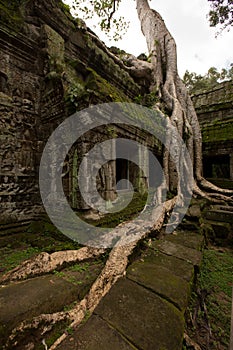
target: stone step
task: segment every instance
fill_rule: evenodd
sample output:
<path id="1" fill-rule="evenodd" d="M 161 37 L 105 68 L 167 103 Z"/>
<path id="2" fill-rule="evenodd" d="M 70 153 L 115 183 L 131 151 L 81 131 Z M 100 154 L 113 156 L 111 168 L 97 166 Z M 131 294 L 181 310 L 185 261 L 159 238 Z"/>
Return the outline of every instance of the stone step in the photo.
<path id="1" fill-rule="evenodd" d="M 203 229 L 204 229 L 206 236 L 210 239 L 215 240 L 216 238 L 222 240 L 226 240 L 227 242 L 232 239 L 232 224 L 231 224 L 227 222 L 216 221 L 208 219 L 203 219 L 202 228 Z"/>
<path id="2" fill-rule="evenodd" d="M 90 265 L 82 271 L 73 271 L 72 268 L 67 268 L 60 272 L 30 279 L 12 284 L 6 285 L 2 285 L 0 289 L 0 342 L 7 338 L 13 328 L 17 326 L 21 322 L 44 313 L 51 313 L 61 311 L 67 306 L 78 300 L 82 300 L 103 267 L 102 263 Z M 79 267 L 83 266 L 81 263 Z"/>
<path id="3" fill-rule="evenodd" d="M 75 329 L 72 335 L 67 337 L 56 349 L 61 350 L 97 350 L 122 349 L 128 350 L 132 349 L 159 350 L 181 350 L 182 346 L 184 327 L 184 314 L 188 304 L 192 283 L 196 269 L 195 267 L 200 265 L 202 255 L 200 251 L 204 241 L 203 237 L 195 233 L 179 232 L 175 235 L 167 235 L 161 240 L 150 242 L 149 246 L 142 253 L 137 260 L 130 264 L 125 277 L 119 279 L 109 292 L 102 300 L 86 323 Z"/>
<path id="4" fill-rule="evenodd" d="M 22 220 L 24 221 L 19 221 L 15 223 L 1 223 L 0 226 L 0 237 L 3 236 L 7 236 L 15 234 L 20 233 L 28 228 L 28 227 L 31 222 L 31 220 Z"/>
<path id="5" fill-rule="evenodd" d="M 211 209 L 204 214 L 204 218 L 208 219 L 208 220 L 224 222 L 233 224 L 233 211 L 229 210 L 217 210 Z"/>
<path id="6" fill-rule="evenodd" d="M 219 210 L 228 211 L 233 213 L 233 206 L 221 206 L 220 205 Z"/>

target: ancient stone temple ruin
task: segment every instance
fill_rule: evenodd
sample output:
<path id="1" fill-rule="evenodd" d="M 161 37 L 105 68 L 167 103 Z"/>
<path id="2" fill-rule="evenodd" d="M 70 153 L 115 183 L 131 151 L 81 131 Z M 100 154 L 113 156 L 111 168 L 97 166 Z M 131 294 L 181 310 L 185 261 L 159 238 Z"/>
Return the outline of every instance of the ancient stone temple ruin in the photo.
<path id="1" fill-rule="evenodd" d="M 0 348 L 6 349 L 102 349 L 168 349 L 179 350 L 188 344 L 185 323 L 185 313 L 192 316 L 188 306 L 193 286 L 197 283 L 198 273 L 202 267 L 202 257 L 205 238 L 228 245 L 232 243 L 232 206 L 211 206 L 209 200 L 193 197 L 184 220 L 173 234 L 164 234 L 170 223 L 167 214 L 174 207 L 176 198 L 173 193 L 168 193 L 166 203 L 160 206 L 144 206 L 150 188 L 161 188 L 162 176 L 163 141 L 133 124 L 116 123 L 116 113 L 107 125 L 99 125 L 82 134 L 67 151 L 62 133 L 57 144 L 51 143 L 44 171 L 45 176 L 56 170 L 72 214 L 93 226 L 82 231 L 82 225 L 74 227 L 69 215 L 60 215 L 66 227 L 63 232 L 45 212 L 39 186 L 44 151 L 53 132 L 73 115 L 78 115 L 77 129 L 89 121 L 85 117 L 87 108 L 98 108 L 112 102 L 128 102 L 140 108 L 153 106 L 159 99 L 156 92 L 150 93 L 151 71 L 144 55 L 137 59 L 115 48 L 108 49 L 81 20 L 73 18 L 61 0 L 0 0 L 0 251 L 1 255 L 0 278 Z M 225 82 L 212 89 L 195 95 L 193 99 L 203 132 L 204 175 L 227 186 L 232 185 L 233 147 L 232 82 Z M 90 186 L 93 169 L 86 160 L 87 153 L 97 145 L 110 140 L 108 147 L 101 146 L 100 153 L 107 153 L 109 158 L 96 173 L 96 188 L 105 205 L 114 206 L 118 193 L 129 195 L 131 182 L 135 196 L 126 209 L 128 214 L 104 215 L 91 211 L 79 188 L 93 198 Z M 54 165 L 54 154 L 64 154 L 59 173 Z M 86 171 L 81 187 L 77 174 L 83 162 Z M 200 308 L 193 311 L 210 322 L 202 310 L 203 300 L 200 299 Z M 151 166 L 154 157 L 158 161 L 157 173 L 153 173 Z M 145 207 L 154 215 L 144 220 Z M 142 75 L 136 68 L 135 61 L 144 67 Z M 216 331 L 221 338 L 225 330 L 215 326 Z M 175 213 L 176 221 L 183 213 L 183 208 Z M 221 297 L 226 311 L 226 295 L 222 292 Z M 108 237 L 100 229 L 111 228 Z M 54 207 L 64 204 L 54 199 Z M 200 323 L 202 336 L 205 323 Z M 177 175 L 173 168 L 169 176 Z M 142 216 L 133 220 L 139 211 Z M 126 156 L 121 156 L 122 145 Z M 52 185 L 46 193 L 50 196 Z M 120 145 L 117 139 L 125 139 Z"/>
<path id="2" fill-rule="evenodd" d="M 118 101 L 131 102 L 138 96 L 146 92 L 146 78 L 133 78 L 124 67 L 118 58 L 109 52 L 102 43 L 81 21 L 73 19 L 65 10 L 61 1 L 58 6 L 54 0 L 44 1 L 39 0 L 26 2 L 20 10 L 13 4 L 1 5 L 0 52 L 0 88 L 1 122 L 1 144 L 0 148 L 1 156 L 0 170 L 1 184 L 0 192 L 1 202 L 1 223 L 3 227 L 9 228 L 9 224 L 16 223 L 26 224 L 32 217 L 36 217 L 41 211 L 41 202 L 38 185 L 38 176 L 41 155 L 46 142 L 54 129 L 68 116 L 77 111 L 94 104 L 106 102 Z M 72 207 L 76 209 L 85 209 L 85 204 L 77 193 L 77 168 L 81 158 L 96 142 L 112 137 L 114 133 L 135 140 L 139 139 L 158 155 L 162 152 L 157 141 L 134 130 L 126 127 L 122 129 L 113 126 L 83 136 L 72 149 L 66 159 L 64 165 L 63 184 L 65 193 Z M 122 178 L 127 178 L 138 188 L 146 182 L 145 175 L 136 170 L 131 171 L 134 165 L 120 158 L 117 162 L 110 162 L 104 166 L 99 175 L 100 192 L 104 198 L 113 199 L 116 191 L 116 182 Z M 135 149 L 127 149 L 131 154 L 137 156 L 142 167 L 146 165 L 141 162 L 148 162 L 148 155 L 142 154 L 140 147 Z M 115 145 L 114 152 L 118 153 Z"/>
<path id="3" fill-rule="evenodd" d="M 1 23 L 0 28 L 0 107 L 1 115 L 0 174 L 1 226 L 3 230 L 26 224 L 41 213 L 42 207 L 38 183 L 39 166 L 42 152 L 49 137 L 59 124 L 70 115 L 91 105 L 106 102 L 137 102 L 143 96 L 150 96 L 148 89 L 150 77 L 150 72 L 143 77 L 138 76 L 134 69 L 123 65 L 121 60 L 107 49 L 103 43 L 85 25 L 82 21 L 72 18 L 61 1 L 47 0 L 23 1 L 20 10 L 16 3 L 3 1 L 0 8 Z M 199 94 L 193 97 L 203 130 L 204 146 L 205 172 L 208 177 L 219 176 L 232 179 L 233 158 L 232 151 L 232 83 L 228 82 L 221 85 L 212 92 Z M 161 160 L 162 146 L 152 137 L 128 127 L 116 127 L 113 120 L 113 126 L 83 136 L 70 151 L 64 163 L 63 180 L 64 191 L 73 209 L 88 209 L 77 191 L 77 170 L 81 158 L 93 145 L 114 135 L 138 141 L 145 145 Z M 104 199 L 115 199 L 117 182 L 124 178 L 129 179 L 137 190 L 143 190 L 149 177 L 149 186 L 155 186 L 153 177 L 147 174 L 149 158 L 149 154 L 143 154 L 139 146 L 127 150 L 133 156 L 138 157 L 140 165 L 146 172 L 140 172 L 134 164 L 122 159 L 108 163 L 103 166 L 99 174 L 99 191 Z M 117 155 L 117 145 L 113 146 L 112 152 Z M 121 184 L 120 190 L 127 189 L 127 184 Z"/>
<path id="4" fill-rule="evenodd" d="M 203 157 L 204 175 L 209 178 L 231 180 L 233 180 L 233 81 L 227 81 L 218 84 L 218 85 L 207 91 L 199 92 L 192 97 L 198 116 L 200 125 L 202 130 L 203 146 Z"/>

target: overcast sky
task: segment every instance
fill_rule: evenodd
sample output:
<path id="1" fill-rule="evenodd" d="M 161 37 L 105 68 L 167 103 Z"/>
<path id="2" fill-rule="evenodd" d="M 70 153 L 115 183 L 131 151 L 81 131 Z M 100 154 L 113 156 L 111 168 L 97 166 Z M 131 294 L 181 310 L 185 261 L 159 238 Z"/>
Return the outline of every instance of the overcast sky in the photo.
<path id="1" fill-rule="evenodd" d="M 233 27 L 230 32 L 225 31 L 219 36 L 215 38 L 216 29 L 209 27 L 207 16 L 209 9 L 209 2 L 206 0 L 152 0 L 149 5 L 159 12 L 162 16 L 169 30 L 175 39 L 177 45 L 178 61 L 178 67 L 181 78 L 187 68 L 190 72 L 195 72 L 199 74 L 203 74 L 207 72 L 210 67 L 225 68 L 229 67 L 230 63 L 233 63 Z M 124 50 L 137 56 L 141 53 L 147 53 L 147 49 L 145 39 L 140 30 L 140 24 L 137 17 L 136 4 L 134 0 L 122 0 L 121 8 L 121 13 L 131 23 L 127 33 L 121 41 L 116 42 L 108 40 L 98 28 L 93 29 L 92 23 L 87 23 L 106 44 L 108 46 L 116 46 Z M 71 0 L 65 0 L 66 3 L 71 3 Z"/>

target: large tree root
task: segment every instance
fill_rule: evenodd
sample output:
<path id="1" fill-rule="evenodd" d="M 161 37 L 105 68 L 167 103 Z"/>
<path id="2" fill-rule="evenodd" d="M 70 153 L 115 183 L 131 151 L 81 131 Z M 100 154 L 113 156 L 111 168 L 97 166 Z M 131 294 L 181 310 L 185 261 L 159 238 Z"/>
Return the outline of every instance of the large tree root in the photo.
<path id="1" fill-rule="evenodd" d="M 78 262 L 97 257 L 104 253 L 104 249 L 91 248 L 87 247 L 83 247 L 78 250 L 71 250 L 56 252 L 49 254 L 44 252 L 31 259 L 24 261 L 21 265 L 10 271 L 1 277 L 0 281 L 3 285 L 11 281 L 21 280 L 29 277 L 33 277 L 45 274 L 55 270 L 56 269 L 61 267 L 66 264 Z"/>
<path id="2" fill-rule="evenodd" d="M 220 188 L 217 186 L 206 180 L 205 178 L 202 178 L 198 180 L 198 184 L 199 184 L 201 188 L 206 189 L 204 190 L 209 191 L 230 196 L 233 196 L 233 190 L 226 189 Z M 228 196 L 227 198 L 229 198 Z"/>
<path id="3" fill-rule="evenodd" d="M 196 184 L 195 184 L 193 188 L 193 194 L 205 199 L 209 200 L 211 203 L 216 204 L 224 204 L 228 203 L 229 204 L 233 204 L 233 198 L 226 195 L 222 194 L 218 192 L 211 193 L 203 190 Z M 221 190 L 220 188 L 219 190 Z"/>
<path id="4" fill-rule="evenodd" d="M 111 251 L 105 266 L 88 293 L 81 302 L 78 303 L 72 310 L 65 312 L 60 312 L 52 314 L 44 314 L 34 318 L 31 322 L 23 321 L 18 327 L 14 329 L 9 337 L 5 347 L 5 349 L 12 349 L 17 348 L 19 340 L 22 339 L 25 332 L 40 329 L 41 341 L 42 341 L 46 333 L 50 331 L 55 324 L 66 319 L 71 322 L 70 327 L 75 327 L 79 325 L 85 317 L 87 313 L 92 313 L 101 300 L 120 277 L 124 276 L 128 262 L 128 259 L 140 240 L 148 236 L 151 232 L 158 231 L 162 228 L 165 218 L 172 210 L 176 202 L 177 197 L 167 201 L 159 209 L 155 209 L 152 213 L 152 222 L 143 221 L 134 225 L 133 229 L 129 222 L 117 228 L 117 235 L 121 234 L 123 242 L 130 227 L 130 235 L 135 233 L 135 237 L 138 236 L 136 231 L 140 230 L 140 238 L 135 240 L 123 246 L 121 241 L 118 241 L 115 247 Z M 67 336 L 67 331 L 51 346 L 50 350 L 54 350 Z M 63 253 L 62 251 L 57 254 Z"/>

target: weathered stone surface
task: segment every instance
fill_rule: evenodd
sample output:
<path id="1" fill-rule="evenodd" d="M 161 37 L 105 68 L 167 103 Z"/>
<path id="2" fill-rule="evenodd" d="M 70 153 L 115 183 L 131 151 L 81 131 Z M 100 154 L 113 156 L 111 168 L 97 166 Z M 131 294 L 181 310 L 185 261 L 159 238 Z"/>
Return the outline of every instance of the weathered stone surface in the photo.
<path id="1" fill-rule="evenodd" d="M 59 349 L 69 349 L 71 343 L 74 349 L 78 348 L 80 342 L 80 349 L 105 349 L 109 338 L 111 342 L 114 334 L 114 349 L 120 349 L 126 344 L 122 342 L 122 338 L 131 346 L 136 349 L 160 350 L 181 349 L 183 336 L 184 314 L 188 301 L 192 284 L 197 271 L 194 266 L 199 262 L 203 241 L 203 236 L 190 232 L 188 236 L 185 232 L 177 231 L 177 235 L 165 235 L 163 239 L 155 242 L 149 241 L 134 262 L 131 263 L 127 269 L 126 277 L 120 279 L 101 301 L 86 324 L 81 326 L 60 345 Z M 169 247 L 169 254 L 160 251 L 158 245 L 166 243 Z M 168 241 L 175 238 L 180 244 Z M 186 245 L 181 245 L 183 239 Z M 186 259 L 191 255 L 191 260 Z"/>
<path id="2" fill-rule="evenodd" d="M 180 350 L 182 345 L 184 321 L 182 314 L 177 308 L 154 293 L 123 277 L 115 284 L 105 298 L 101 302 L 94 312 L 106 321 L 123 335 L 138 348 L 148 350 L 159 350 L 163 349 L 170 350 Z"/>
<path id="3" fill-rule="evenodd" d="M 171 302 L 182 311 L 187 307 L 190 290 L 189 284 L 183 279 L 175 275 L 170 271 L 168 269 L 161 266 L 140 261 L 134 263 L 128 268 L 127 273 L 128 278 L 145 287 L 152 290 L 165 299 Z"/>
<path id="4" fill-rule="evenodd" d="M 208 220 L 204 219 L 201 226 L 203 231 L 209 239 L 214 240 L 217 238 L 226 240 L 224 239 L 232 238 L 232 226 L 230 223 L 214 221 L 212 220 Z"/>
<path id="5" fill-rule="evenodd" d="M 140 260 L 163 267 L 167 269 L 172 273 L 177 276 L 187 281 L 192 281 L 194 275 L 194 271 L 193 266 L 192 264 L 186 261 L 170 255 L 168 255 L 157 250 L 152 249 L 148 249 L 142 256 Z"/>
<path id="6" fill-rule="evenodd" d="M 118 64 L 114 55 L 110 54 L 98 38 L 83 25 L 76 21 L 65 11 L 60 2 L 52 0 L 23 1 L 21 15 L 17 8 L 21 28 L 15 25 L 15 21 L 8 21 L 16 12 L 8 1 L 1 4 L 4 8 L 2 14 L 7 13 L 9 17 L 1 17 L 0 38 L 0 107 L 1 119 L 0 123 L 1 133 L 0 156 L 0 184 L 1 216 L 0 223 L 6 223 L 17 222 L 20 217 L 21 222 L 31 219 L 41 212 L 42 207 L 38 187 L 38 174 L 41 155 L 45 144 L 52 131 L 67 117 L 76 110 L 80 110 L 92 104 L 116 101 L 129 101 L 140 93 L 140 89 L 123 65 Z M 71 172 L 63 178 L 65 192 L 73 205 L 72 193 L 77 193 L 77 188 L 71 189 L 73 174 L 73 158 L 68 159 Z M 90 148 L 96 141 L 89 137 Z M 84 145 L 81 149 L 82 154 L 86 152 Z M 99 139 L 104 137 L 100 134 Z"/>
<path id="7" fill-rule="evenodd" d="M 204 175 L 210 178 L 224 178 L 233 180 L 233 164 L 232 160 L 233 158 L 233 111 L 232 107 L 233 97 L 233 80 L 220 83 L 208 90 L 197 92 L 192 98 L 198 117 L 199 122 L 201 127 L 203 143 Z"/>
<path id="8" fill-rule="evenodd" d="M 201 212 L 200 205 L 196 204 L 192 205 L 191 204 L 186 214 L 188 217 L 195 218 L 197 219 L 201 217 Z"/>
<path id="9" fill-rule="evenodd" d="M 209 220 L 215 221 L 219 221 L 233 224 L 233 212 L 222 209 L 221 210 L 217 209 L 211 209 L 213 210 L 209 210 L 205 213 L 204 217 Z"/>
<path id="10" fill-rule="evenodd" d="M 135 350 L 135 347 L 126 340 L 128 339 L 125 338 L 105 321 L 99 317 L 94 314 L 82 327 L 75 330 L 72 336 L 65 340 L 62 344 L 57 347 L 58 350 L 109 350 Z"/>
<path id="11" fill-rule="evenodd" d="M 20 322 L 32 317 L 36 316 L 42 313 L 46 313 L 58 311 L 61 311 L 65 305 L 73 302 L 77 297 L 77 286 L 74 285 L 60 278 L 51 275 L 49 276 L 40 277 L 13 285 L 5 286 L 0 289 L 0 321 L 1 329 L 6 331 L 1 335 L 5 335 Z M 67 293 L 63 293 L 65 289 Z"/>
<path id="12" fill-rule="evenodd" d="M 39 277 L 21 282 L 0 287 L 0 336 L 5 337 L 18 323 L 39 315 L 45 313 L 51 313 L 63 310 L 65 306 L 70 304 L 75 301 L 82 299 L 94 281 L 103 266 L 96 264 L 87 271 L 86 272 L 66 271 L 56 274 Z"/>
<path id="13" fill-rule="evenodd" d="M 169 242 L 177 243 L 192 249 L 199 250 L 203 247 L 204 241 L 204 236 L 194 232 L 186 231 L 180 231 L 177 233 L 170 234 L 166 236 L 166 241 L 171 241 Z"/>
<path id="14" fill-rule="evenodd" d="M 166 254 L 171 255 L 184 260 L 191 263 L 195 266 L 199 266 L 201 262 L 202 255 L 201 252 L 194 250 L 196 249 L 189 248 L 179 244 L 167 241 L 160 241 L 156 242 L 152 242 L 151 248 L 158 249 L 162 252 Z"/>

